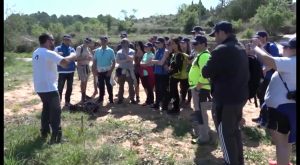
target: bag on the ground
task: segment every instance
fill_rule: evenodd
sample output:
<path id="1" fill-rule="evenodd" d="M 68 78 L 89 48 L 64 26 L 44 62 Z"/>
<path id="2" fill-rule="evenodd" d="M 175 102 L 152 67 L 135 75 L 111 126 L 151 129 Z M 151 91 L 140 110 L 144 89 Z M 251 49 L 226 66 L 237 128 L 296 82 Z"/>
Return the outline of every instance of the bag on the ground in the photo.
<path id="1" fill-rule="evenodd" d="M 91 101 L 86 101 L 88 102 L 81 103 L 81 104 L 79 103 L 72 105 L 69 107 L 70 112 L 79 112 L 79 111 L 83 112 L 92 113 L 96 113 L 98 111 L 99 107 L 100 106 L 96 103 Z"/>

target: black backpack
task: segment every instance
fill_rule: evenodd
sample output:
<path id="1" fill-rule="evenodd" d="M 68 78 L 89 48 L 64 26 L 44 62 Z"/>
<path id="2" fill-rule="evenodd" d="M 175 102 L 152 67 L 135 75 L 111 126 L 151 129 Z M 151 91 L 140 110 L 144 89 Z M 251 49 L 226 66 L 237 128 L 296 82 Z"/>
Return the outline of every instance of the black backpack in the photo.
<path id="1" fill-rule="evenodd" d="M 260 83 L 263 78 L 263 72 L 262 67 L 260 63 L 256 57 L 254 56 L 248 56 L 249 67 L 250 77 L 248 83 L 249 95 L 248 99 L 251 103 L 251 99 L 254 98 L 254 102 L 256 107 L 258 107 L 257 102 L 257 92 L 260 85 Z"/>

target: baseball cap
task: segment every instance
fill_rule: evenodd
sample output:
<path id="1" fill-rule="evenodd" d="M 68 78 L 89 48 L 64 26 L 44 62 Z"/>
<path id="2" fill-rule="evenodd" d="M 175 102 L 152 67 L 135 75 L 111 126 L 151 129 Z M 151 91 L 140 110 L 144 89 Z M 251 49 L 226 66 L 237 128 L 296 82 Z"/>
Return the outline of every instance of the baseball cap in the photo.
<path id="1" fill-rule="evenodd" d="M 150 42 L 146 42 L 148 43 L 144 44 L 144 47 L 153 47 L 153 44 Z"/>
<path id="2" fill-rule="evenodd" d="M 190 42 L 190 39 L 185 37 L 186 38 L 184 38 L 179 42 Z"/>
<path id="3" fill-rule="evenodd" d="M 296 49 L 296 38 L 293 38 L 288 41 L 282 42 L 279 43 L 282 45 L 282 46 L 291 48 L 292 49 Z"/>
<path id="4" fill-rule="evenodd" d="M 125 31 L 121 31 L 120 36 L 120 37 L 125 38 L 127 38 L 127 32 Z"/>
<path id="5" fill-rule="evenodd" d="M 203 35 L 196 35 L 192 41 L 190 42 L 195 43 L 203 44 L 201 43 L 207 43 L 207 38 Z"/>
<path id="6" fill-rule="evenodd" d="M 165 41 L 165 39 L 161 37 L 157 38 L 158 39 L 154 42 L 157 43 L 164 43 Z"/>
<path id="7" fill-rule="evenodd" d="M 268 35 L 268 33 L 264 31 L 260 31 L 256 32 L 256 34 L 252 37 L 254 38 L 263 37 L 267 37 Z"/>
<path id="8" fill-rule="evenodd" d="M 92 39 L 88 37 L 87 36 L 84 40 L 85 43 L 89 43 L 92 42 Z"/>
<path id="9" fill-rule="evenodd" d="M 108 37 L 106 36 L 100 36 L 100 40 L 108 40 Z"/>
<path id="10" fill-rule="evenodd" d="M 211 37 L 214 37 L 215 32 L 222 31 L 226 32 L 227 33 L 232 33 L 233 31 L 232 24 L 230 22 L 226 21 L 221 21 L 216 24 L 215 25 L 213 28 L 212 32 L 208 35 Z"/>
<path id="11" fill-rule="evenodd" d="M 63 39 L 66 39 L 71 40 L 72 36 L 71 38 L 71 35 L 67 34 L 63 36 Z"/>
<path id="12" fill-rule="evenodd" d="M 203 32 L 203 28 L 199 26 L 196 26 L 192 28 L 194 29 L 190 32 L 192 33 L 199 32 Z"/>

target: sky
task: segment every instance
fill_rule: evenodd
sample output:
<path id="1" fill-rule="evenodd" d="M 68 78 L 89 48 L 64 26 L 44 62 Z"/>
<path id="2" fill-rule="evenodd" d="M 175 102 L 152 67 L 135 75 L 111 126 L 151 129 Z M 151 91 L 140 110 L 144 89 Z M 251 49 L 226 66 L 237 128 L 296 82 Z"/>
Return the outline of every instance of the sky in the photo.
<path id="1" fill-rule="evenodd" d="M 128 13 L 128 16 L 134 14 L 138 18 L 149 17 L 153 15 L 161 15 L 176 14 L 179 6 L 183 4 L 191 4 L 193 1 L 198 4 L 199 0 L 136 0 L 81 0 L 77 1 L 67 0 L 51 0 L 47 1 L 43 0 L 4 0 L 4 19 L 9 15 L 13 13 L 28 14 L 36 13 L 39 11 L 48 13 L 48 15 L 56 14 L 57 18 L 61 15 L 80 15 L 84 17 L 96 17 L 101 14 L 104 15 L 110 14 L 112 16 L 119 19 L 124 19 L 124 14 L 120 11 L 125 9 Z M 209 9 L 218 5 L 220 1 L 218 0 L 201 0 L 205 8 Z M 136 9 L 137 11 L 135 14 L 132 9 Z"/>

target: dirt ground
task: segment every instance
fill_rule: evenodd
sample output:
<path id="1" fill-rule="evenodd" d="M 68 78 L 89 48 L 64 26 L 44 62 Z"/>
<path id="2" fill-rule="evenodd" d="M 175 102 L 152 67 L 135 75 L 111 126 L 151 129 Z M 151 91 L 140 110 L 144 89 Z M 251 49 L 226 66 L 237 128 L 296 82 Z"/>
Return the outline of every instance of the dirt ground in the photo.
<path id="1" fill-rule="evenodd" d="M 26 82 L 17 87 L 15 90 L 9 91 L 4 93 L 4 113 L 5 117 L 10 117 L 8 116 L 16 115 L 29 114 L 33 112 L 41 111 L 42 104 L 38 95 L 34 92 L 33 83 L 31 82 Z M 247 102 L 244 108 L 243 113 L 243 117 L 245 118 L 247 126 L 253 126 L 256 124 L 251 121 L 252 118 L 257 117 L 259 113 L 259 108 L 255 107 L 254 103 Z M 140 99 L 140 103 L 137 105 L 126 104 L 125 100 L 125 104 L 119 105 L 116 104 L 118 98 L 114 98 L 115 103 L 115 107 L 122 108 L 120 107 L 126 108 L 124 107 L 134 110 L 140 110 L 148 108 L 143 106 L 139 105 L 145 102 L 146 98 L 144 90 L 140 83 L 140 93 L 139 91 Z M 80 87 L 80 82 L 76 75 L 74 78 L 72 97 L 71 95 L 71 104 L 75 104 L 79 102 L 81 98 Z M 86 95 L 90 96 L 94 93 L 93 81 L 93 77 L 91 76 L 88 82 Z M 106 90 L 106 94 L 104 98 L 103 106 L 108 105 L 108 95 Z M 128 88 L 126 82 L 125 85 L 124 98 L 128 98 Z M 113 94 L 116 95 L 118 91 L 118 84 L 113 87 Z M 63 94 L 63 98 L 61 104 L 63 107 L 64 103 L 64 94 L 66 87 L 66 85 Z M 185 109 L 181 112 L 187 111 L 191 111 L 190 107 Z M 30 102 L 38 102 L 34 104 L 30 104 Z M 15 110 L 17 105 L 19 107 Z M 126 110 L 122 112 L 127 113 Z M 107 106 L 111 108 L 113 106 Z M 125 115 L 124 117 L 129 118 Z M 99 96 L 97 94 L 96 98 Z M 128 113 L 130 114 L 130 110 Z M 211 117 L 210 112 L 209 115 Z M 192 102 L 191 105 L 192 108 Z"/>
<path id="2" fill-rule="evenodd" d="M 115 104 L 112 105 L 108 104 L 108 94 L 106 93 L 101 111 L 105 112 L 105 115 L 98 115 L 96 121 L 100 121 L 105 120 L 108 116 L 112 116 L 121 120 L 141 120 L 145 122 L 145 125 L 150 128 L 159 128 L 159 123 L 156 123 L 155 118 L 161 117 L 159 112 L 151 110 L 150 108 L 141 106 L 141 104 L 145 102 L 146 98 L 142 85 L 140 83 L 140 103 L 136 105 L 128 104 L 129 100 L 125 99 L 125 103 L 121 104 L 116 104 L 118 98 L 115 98 Z M 4 93 L 4 117 L 5 123 L 17 115 L 29 115 L 35 112 L 40 112 L 42 108 L 42 104 L 39 97 L 34 91 L 32 82 L 27 82 L 22 84 L 14 90 L 10 91 Z M 157 135 L 154 131 L 148 136 L 152 139 L 158 139 L 157 142 L 152 141 L 151 145 L 161 149 L 162 151 L 172 149 L 172 145 L 170 148 L 163 145 L 172 143 L 176 148 L 183 150 L 187 150 L 186 153 L 193 155 L 195 154 L 193 150 L 193 146 L 188 140 L 173 142 L 171 136 L 173 131 L 169 129 L 165 129 Z M 259 110 L 253 103 L 247 102 L 247 103 L 243 111 L 243 116 L 246 121 L 245 126 L 255 126 L 251 119 L 258 116 Z M 74 104 L 79 102 L 81 98 L 80 87 L 80 83 L 76 75 L 74 78 L 73 90 L 71 98 L 71 103 Z M 218 149 L 213 149 L 201 150 L 196 151 L 208 155 L 207 160 L 211 156 L 218 159 L 222 159 L 222 152 Z M 94 92 L 93 81 L 93 77 L 91 76 L 88 83 L 87 91 L 87 95 L 91 96 Z M 191 108 L 184 108 L 180 114 L 180 118 L 190 117 L 192 112 Z M 136 151 L 137 149 L 141 155 L 144 151 L 144 146 L 145 142 L 139 141 L 140 145 L 136 146 Z M 211 113 L 208 112 L 210 129 L 215 130 L 211 117 Z M 126 83 L 124 98 L 128 98 L 128 88 Z M 114 96 L 118 90 L 118 85 L 115 85 L 113 89 Z M 64 93 L 61 105 L 64 106 Z M 124 146 L 131 145 L 124 142 Z M 180 157 L 180 154 L 175 156 Z M 269 147 L 268 145 L 263 147 Z"/>

